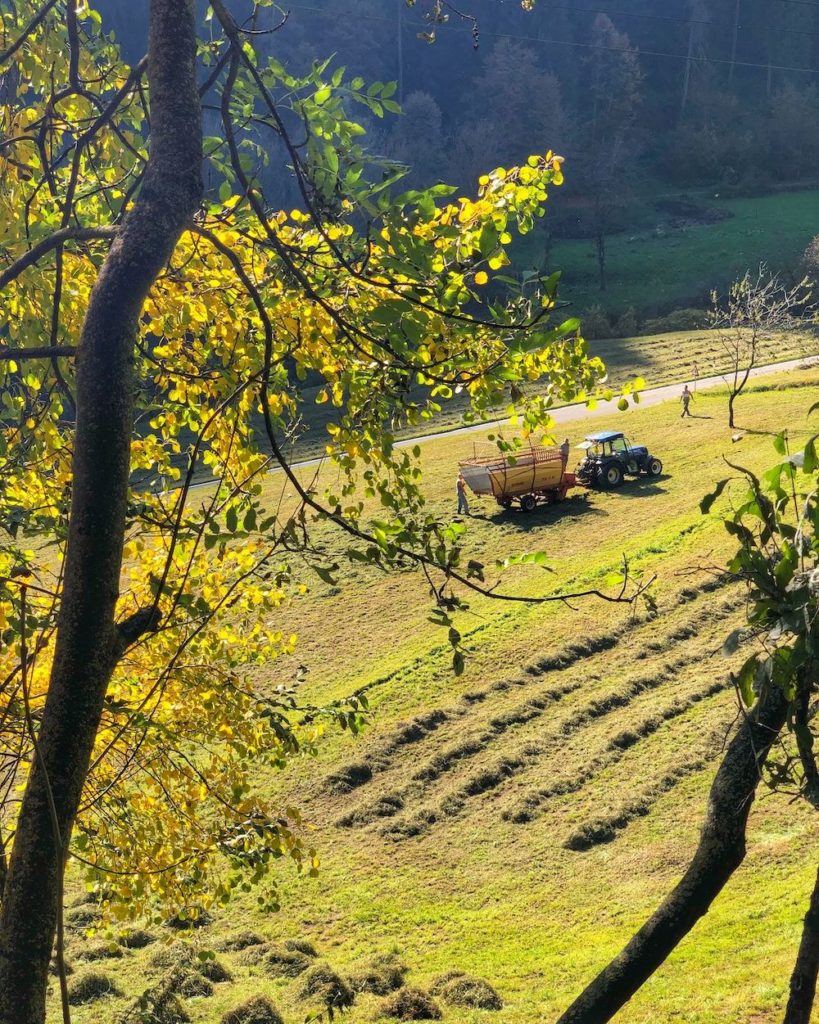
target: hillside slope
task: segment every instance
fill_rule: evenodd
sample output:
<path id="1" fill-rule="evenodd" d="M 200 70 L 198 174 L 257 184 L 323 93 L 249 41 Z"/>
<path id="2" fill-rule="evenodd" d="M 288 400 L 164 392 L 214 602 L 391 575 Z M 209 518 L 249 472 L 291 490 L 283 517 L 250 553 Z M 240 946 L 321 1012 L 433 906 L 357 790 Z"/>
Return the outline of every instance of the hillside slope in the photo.
<path id="1" fill-rule="evenodd" d="M 454 968 L 485 978 L 498 990 L 506 1006 L 497 1014 L 441 1004 L 446 1021 L 550 1022 L 618 948 L 678 877 L 694 844 L 711 775 L 738 710 L 720 649 L 725 635 L 741 618 L 743 596 L 713 572 L 728 550 L 718 519 L 699 515 L 698 498 L 725 472 L 722 453 L 759 468 L 771 460 L 770 431 L 788 425 L 795 448 L 809 433 L 805 412 L 819 397 L 817 374 L 795 372 L 758 382 L 739 404 L 745 437 L 735 445 L 725 425 L 724 395 L 699 393 L 694 420 L 681 422 L 676 403 L 595 420 L 593 430 L 620 424 L 663 457 L 668 473 L 658 480 L 635 482 L 614 493 L 582 495 L 528 517 L 475 502 L 466 549 L 487 562 L 523 550 L 545 550 L 554 573 L 531 567 L 513 569 L 505 588 L 532 595 L 604 583 L 625 552 L 634 571 L 654 575 L 658 614 L 590 601 L 529 607 L 476 600 L 458 624 L 473 652 L 462 677 L 453 677 L 442 631 L 428 620 L 428 594 L 413 574 L 383 577 L 356 566 L 342 567 L 337 587 L 316 582 L 312 594 L 286 611 L 281 626 L 302 634 L 296 657 L 281 666 L 281 680 L 305 663 L 304 698 L 329 698 L 370 681 L 374 722 L 361 737 L 329 735 L 318 758 L 295 765 L 286 775 L 260 781 L 303 807 L 324 861 L 318 880 L 282 878 L 282 913 L 264 919 L 251 896 L 197 933 L 197 942 L 212 947 L 249 926 L 266 939 L 308 939 L 341 974 L 360 972 L 374 956 L 395 951 L 410 968 L 408 983 L 426 988 L 437 975 Z M 816 826 L 811 812 L 784 796 L 764 796 L 752 813 L 748 859 L 710 914 L 618 1018 L 626 1024 L 679 1020 L 690 1024 L 761 1024 L 780 1020 L 787 980 L 815 867 Z M 301 979 L 271 976 L 272 967 L 248 951 L 217 954 L 233 975 L 210 995 L 185 1002 L 193 1021 L 212 1022 L 249 994 L 268 994 L 291 1022 L 303 1020 L 316 1001 L 300 997 Z M 442 437 L 425 443 L 423 456 L 432 509 L 444 518 L 453 515 L 455 466 L 466 440 Z M 98 965 L 125 993 L 135 994 L 160 975 L 154 945 Z M 75 1024 L 111 1019 L 125 999 L 111 997 L 75 1010 Z M 364 993 L 345 1017 L 352 1024 L 374 1020 L 382 999 Z M 340 555 L 345 543 L 319 525 L 318 538 Z M 85 943 L 77 926 L 68 955 L 75 961 Z M 271 503 L 282 494 L 281 477 L 266 481 Z"/>

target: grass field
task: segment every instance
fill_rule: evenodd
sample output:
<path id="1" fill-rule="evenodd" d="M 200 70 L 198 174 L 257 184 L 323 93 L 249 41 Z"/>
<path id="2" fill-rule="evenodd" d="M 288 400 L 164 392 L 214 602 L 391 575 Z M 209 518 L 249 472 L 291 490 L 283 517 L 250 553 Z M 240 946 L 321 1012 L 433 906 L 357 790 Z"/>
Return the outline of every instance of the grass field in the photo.
<path id="1" fill-rule="evenodd" d="M 742 594 L 717 583 L 710 569 L 730 549 L 717 516 L 700 516 L 698 499 L 725 471 L 723 453 L 758 470 L 772 460 L 770 432 L 788 426 L 794 447 L 808 436 L 807 410 L 819 397 L 819 377 L 800 371 L 756 381 L 738 406 L 744 437 L 735 445 L 725 424 L 725 396 L 717 391 L 698 395 L 697 419 L 681 421 L 676 403 L 594 419 L 595 429 L 623 425 L 664 459 L 667 474 L 611 493 L 580 494 L 529 516 L 475 502 L 466 544 L 469 555 L 489 562 L 517 551 L 545 551 L 554 573 L 532 566 L 512 569 L 503 588 L 532 597 L 602 584 L 626 553 L 635 572 L 656 577 L 657 616 L 597 601 L 514 606 L 477 598 L 458 624 L 472 652 L 462 677 L 452 676 L 445 635 L 428 619 L 429 597 L 416 575 L 382 576 L 355 564 L 343 568 L 337 588 L 315 580 L 311 594 L 285 611 L 281 627 L 301 634 L 296 657 L 281 663 L 281 679 L 306 664 L 305 699 L 328 699 L 372 681 L 373 723 L 363 736 L 329 735 L 318 757 L 258 783 L 301 805 L 313 825 L 324 866 L 315 881 L 282 874 L 282 913 L 262 918 L 250 897 L 195 934 L 197 943 L 212 948 L 248 927 L 269 941 L 308 940 L 341 976 L 359 974 L 375 956 L 396 952 L 410 969 L 407 983 L 425 988 L 442 972 L 458 969 L 491 981 L 505 1002 L 500 1013 L 457 1007 L 439 999 L 446 1020 L 459 1024 L 498 1021 L 548 1024 L 627 938 L 679 876 L 694 845 L 711 775 L 737 711 L 720 648 L 725 635 L 742 617 Z M 765 795 L 751 813 L 748 859 L 702 923 L 616 1020 L 629 1024 L 681 1021 L 691 1024 L 770 1024 L 780 1020 L 801 919 L 816 869 L 816 815 L 784 796 Z M 185 1000 L 193 1022 L 212 1022 L 249 995 L 267 994 L 290 1022 L 301 1021 L 317 1004 L 301 997 L 302 977 L 272 977 L 273 964 L 247 951 L 217 953 L 233 980 L 215 984 L 213 995 Z M 124 992 L 74 1009 L 74 1024 L 108 1021 L 164 970 L 150 965 L 169 930 L 155 928 L 156 943 L 82 965 L 89 941 L 75 921 L 67 953 L 77 972 L 100 970 Z M 422 455 L 431 509 L 444 519 L 454 514 L 454 468 L 467 440 L 446 436 L 425 441 Z M 375 1020 L 382 998 L 360 993 L 346 1018 L 352 1024 Z M 317 539 L 338 555 L 346 545 L 324 525 Z M 280 498 L 281 477 L 266 480 L 270 503 Z"/>
<path id="2" fill-rule="evenodd" d="M 715 223 L 693 225 L 685 228 L 612 235 L 608 240 L 608 289 L 604 294 L 599 291 L 596 257 L 592 240 L 558 240 L 552 245 L 551 268 L 563 270 L 561 298 L 570 301 L 574 309 L 582 312 L 597 304 L 614 313 L 633 306 L 638 312 L 706 304 L 712 288 L 724 289 L 729 282 L 764 259 L 773 270 L 797 274 L 800 258 L 811 238 L 819 231 L 819 193 L 811 191 L 781 193 L 753 199 L 714 199 L 702 202 L 732 215 Z M 537 231 L 522 241 L 514 255 L 517 266 L 541 266 L 544 253 Z M 664 218 L 658 213 L 656 223 L 661 224 Z"/>

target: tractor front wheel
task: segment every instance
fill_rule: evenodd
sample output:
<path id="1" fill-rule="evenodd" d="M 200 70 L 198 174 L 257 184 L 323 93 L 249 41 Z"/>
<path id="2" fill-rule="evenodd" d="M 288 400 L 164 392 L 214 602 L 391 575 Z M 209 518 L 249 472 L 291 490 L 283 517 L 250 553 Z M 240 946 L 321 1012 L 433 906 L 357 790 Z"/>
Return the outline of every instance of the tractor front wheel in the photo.
<path id="1" fill-rule="evenodd" d="M 658 476 L 662 474 L 663 466 L 661 460 L 655 457 L 648 459 L 647 470 L 648 475 L 653 476 Z"/>

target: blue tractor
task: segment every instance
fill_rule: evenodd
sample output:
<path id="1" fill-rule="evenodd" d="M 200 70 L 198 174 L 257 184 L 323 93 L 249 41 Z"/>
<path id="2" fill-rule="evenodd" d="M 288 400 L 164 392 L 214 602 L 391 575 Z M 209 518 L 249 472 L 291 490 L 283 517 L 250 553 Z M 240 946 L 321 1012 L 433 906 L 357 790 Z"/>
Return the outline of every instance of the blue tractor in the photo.
<path id="1" fill-rule="evenodd" d="M 627 476 L 638 477 L 643 474 L 654 478 L 662 474 L 663 466 L 660 459 L 650 454 L 645 446 L 632 445 L 622 432 L 604 431 L 588 435 L 581 447 L 586 453 L 576 472 L 577 481 L 587 486 L 600 487 L 611 489 L 619 487 Z"/>

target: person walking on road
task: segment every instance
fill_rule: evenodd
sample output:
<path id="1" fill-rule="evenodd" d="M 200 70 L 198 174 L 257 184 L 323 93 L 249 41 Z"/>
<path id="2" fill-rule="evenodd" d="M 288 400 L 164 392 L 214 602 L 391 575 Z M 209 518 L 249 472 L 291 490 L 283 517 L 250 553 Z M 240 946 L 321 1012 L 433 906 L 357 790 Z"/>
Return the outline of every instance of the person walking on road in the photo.
<path id="1" fill-rule="evenodd" d="M 469 506 L 466 494 L 466 482 L 463 474 L 459 472 L 456 483 L 457 497 L 457 510 L 458 514 L 470 515 Z"/>
<path id="2" fill-rule="evenodd" d="M 562 462 L 562 470 L 565 474 L 569 458 L 570 448 L 569 438 L 565 438 L 559 449 Z"/>
<path id="3" fill-rule="evenodd" d="M 690 418 L 692 414 L 690 412 L 689 406 L 693 396 L 686 383 L 683 389 L 680 400 L 683 407 L 681 415 L 681 419 L 687 416 Z"/>

